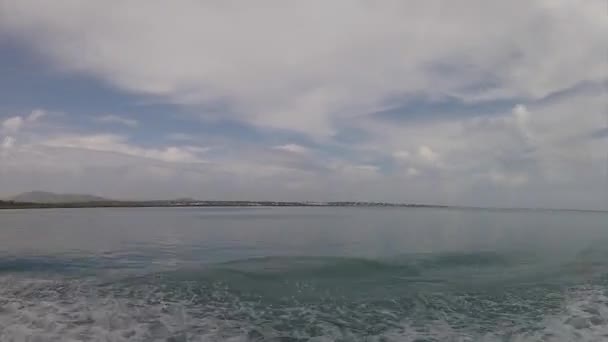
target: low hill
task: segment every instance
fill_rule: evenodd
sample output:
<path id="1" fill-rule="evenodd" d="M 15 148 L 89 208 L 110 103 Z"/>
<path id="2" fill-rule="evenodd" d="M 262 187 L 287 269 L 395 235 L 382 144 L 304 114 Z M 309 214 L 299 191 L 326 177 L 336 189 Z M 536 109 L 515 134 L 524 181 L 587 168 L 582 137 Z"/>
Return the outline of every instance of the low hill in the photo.
<path id="1" fill-rule="evenodd" d="M 58 194 L 49 192 L 37 191 L 33 191 L 20 194 L 9 199 L 16 202 L 39 203 L 72 203 L 95 202 L 105 202 L 110 200 L 102 197 L 84 194 Z"/>

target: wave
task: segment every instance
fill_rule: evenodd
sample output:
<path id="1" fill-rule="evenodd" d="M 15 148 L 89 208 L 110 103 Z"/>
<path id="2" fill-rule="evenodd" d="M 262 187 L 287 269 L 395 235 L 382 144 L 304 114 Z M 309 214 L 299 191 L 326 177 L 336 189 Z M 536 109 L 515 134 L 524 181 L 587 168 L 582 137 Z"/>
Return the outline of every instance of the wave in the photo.
<path id="1" fill-rule="evenodd" d="M 188 267 L 175 270 L 148 270 L 140 274 L 126 273 L 116 277 L 100 277 L 97 272 L 121 265 L 115 256 L 100 261 L 87 258 L 5 258 L 0 260 L 0 341 L 23 341 L 35 336 L 41 340 L 184 341 L 409 341 L 600 341 L 608 332 L 608 299 L 605 294 L 608 287 L 599 273 L 594 284 L 580 285 L 547 281 L 547 274 L 556 275 L 560 269 L 547 270 L 533 256 L 480 252 L 406 255 L 389 259 L 374 259 L 343 257 L 273 257 L 251 258 Z M 585 252 L 575 258 L 577 262 L 597 261 L 602 252 Z M 73 267 L 97 269 L 93 274 L 73 272 Z M 480 286 L 485 277 L 492 280 Z"/>
<path id="2" fill-rule="evenodd" d="M 431 254 L 415 254 L 383 259 L 374 259 L 354 257 L 324 256 L 280 256 L 247 258 L 207 265 L 199 269 L 193 268 L 177 271 L 181 274 L 187 273 L 196 274 L 200 271 L 215 275 L 222 273 L 229 274 L 238 274 L 254 278 L 352 278 L 364 277 L 371 279 L 376 276 L 387 275 L 394 278 L 406 276 L 418 276 L 428 271 L 470 268 L 477 270 L 484 268 L 498 268 L 521 264 L 520 260 L 508 255 L 488 252 L 480 253 L 453 253 Z"/>
<path id="3" fill-rule="evenodd" d="M 352 298 L 348 301 L 322 300 L 312 305 L 295 300 L 271 303 L 259 298 L 249 298 L 222 285 L 206 286 L 193 283 L 179 285 L 164 283 L 115 284 L 99 286 L 92 278 L 78 280 L 61 278 L 41 279 L 18 276 L 1 276 L 0 281 L 0 341 L 27 341 L 34 337 L 43 341 L 75 340 L 84 341 L 110 340 L 115 341 L 329 341 L 526 341 L 601 341 L 608 332 L 608 299 L 605 286 L 583 286 L 572 288 L 563 293 L 541 290 L 530 296 L 514 293 L 505 293 L 503 297 L 493 297 L 486 294 L 419 293 L 411 298 L 396 298 L 380 303 L 364 298 Z"/>
<path id="4" fill-rule="evenodd" d="M 52 273 L 75 273 L 80 272 L 85 275 L 105 270 L 120 269 L 144 269 L 150 272 L 161 271 L 173 277 L 185 278 L 190 277 L 223 277 L 238 276 L 261 279 L 287 278 L 334 279 L 365 278 L 369 280 L 379 277 L 402 279 L 419 276 L 428 271 L 470 268 L 474 269 L 507 267 L 518 263 L 509 256 L 495 253 L 454 253 L 405 255 L 397 258 L 379 259 L 352 257 L 320 256 L 279 256 L 248 258 L 216 263 L 201 263 L 171 259 L 172 263 L 167 263 L 144 254 L 134 252 L 127 255 L 102 255 L 93 257 L 65 256 L 0 257 L 0 274 L 37 272 Z"/>
<path id="5" fill-rule="evenodd" d="M 43 256 L 35 257 L 10 257 L 0 258 L 0 274 L 13 273 L 42 272 L 51 273 L 74 272 L 89 269 L 97 269 L 106 267 L 114 267 L 118 265 L 109 265 L 101 260 L 93 258 L 67 258 Z"/>

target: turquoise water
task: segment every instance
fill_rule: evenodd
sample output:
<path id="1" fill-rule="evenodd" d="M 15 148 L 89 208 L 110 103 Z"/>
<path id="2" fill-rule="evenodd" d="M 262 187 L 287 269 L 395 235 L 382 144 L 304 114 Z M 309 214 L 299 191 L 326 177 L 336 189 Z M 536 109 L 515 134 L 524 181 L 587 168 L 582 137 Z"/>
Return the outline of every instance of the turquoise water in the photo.
<path id="1" fill-rule="evenodd" d="M 600 213 L 381 208 L 165 208 L 161 209 L 69 209 L 0 211 L 0 341 L 419 341 L 608 341 L 608 214 Z"/>

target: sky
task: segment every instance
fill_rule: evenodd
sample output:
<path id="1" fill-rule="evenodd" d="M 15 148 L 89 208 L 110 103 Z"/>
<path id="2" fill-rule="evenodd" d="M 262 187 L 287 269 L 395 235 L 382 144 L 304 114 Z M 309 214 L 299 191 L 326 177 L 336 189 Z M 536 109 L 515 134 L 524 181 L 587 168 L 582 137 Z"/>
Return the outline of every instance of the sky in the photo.
<path id="1" fill-rule="evenodd" d="M 121 1 L 35 0 L 0 0 L 0 198 L 31 190 L 92 194 L 121 199 L 193 197 L 208 200 L 327 200 L 380 201 L 489 206 L 608 209 L 608 3 L 604 0 L 413 1 L 313 0 L 307 1 L 127 0 Z"/>

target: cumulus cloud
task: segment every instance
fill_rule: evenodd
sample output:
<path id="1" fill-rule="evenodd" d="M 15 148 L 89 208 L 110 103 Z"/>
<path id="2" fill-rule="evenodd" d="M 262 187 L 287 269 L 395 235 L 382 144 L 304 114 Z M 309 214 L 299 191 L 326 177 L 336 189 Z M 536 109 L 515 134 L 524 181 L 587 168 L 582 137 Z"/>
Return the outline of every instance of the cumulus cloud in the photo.
<path id="1" fill-rule="evenodd" d="M 9 134 L 15 134 L 19 132 L 24 126 L 34 123 L 39 120 L 46 115 L 46 111 L 39 109 L 35 109 L 30 113 L 26 115 L 21 115 L 13 116 L 3 120 L 0 120 L 0 133 Z"/>
<path id="2" fill-rule="evenodd" d="M 233 155 L 222 155 L 207 162 L 193 162 L 191 154 L 175 158 L 176 151 L 166 147 L 147 149 L 127 142 L 116 137 L 57 137 L 30 140 L 12 147 L 9 155 L 0 154 L 0 186 L 3 195 L 31 189 L 40 189 L 54 191 L 74 191 L 94 193 L 110 197 L 127 198 L 162 198 L 188 196 L 205 199 L 240 199 L 247 198 L 272 200 L 341 199 L 339 190 L 351 188 L 351 184 L 369 176 L 373 169 L 364 167 L 349 168 L 349 163 L 344 163 L 333 172 L 325 174 L 322 170 L 313 170 L 301 167 L 290 159 L 264 157 L 263 150 L 258 153 L 232 151 Z M 351 180 L 345 180 L 342 174 L 348 174 Z M 328 188 L 334 189 L 335 194 L 327 193 Z M 185 147 L 179 147 L 179 151 L 185 151 Z"/>
<path id="3" fill-rule="evenodd" d="M 11 151 L 15 145 L 16 141 L 14 137 L 10 136 L 7 136 L 2 139 L 0 146 L 0 161 L 1 161 L 8 158 Z"/>
<path id="4" fill-rule="evenodd" d="M 15 116 L 7 119 L 2 122 L 2 130 L 5 132 L 12 133 L 16 133 L 20 130 L 24 123 L 24 122 L 23 118 L 19 116 Z"/>
<path id="5" fill-rule="evenodd" d="M 431 163 L 436 163 L 439 159 L 439 155 L 429 147 L 424 145 L 420 146 L 419 146 L 417 154 L 425 161 Z"/>
<path id="6" fill-rule="evenodd" d="M 513 113 L 515 116 L 518 122 L 523 125 L 524 124 L 528 121 L 530 114 L 525 105 L 519 104 L 513 108 Z"/>
<path id="7" fill-rule="evenodd" d="M 45 110 L 39 109 L 35 109 L 27 116 L 25 120 L 28 122 L 35 122 L 47 115 L 47 112 Z"/>
<path id="8" fill-rule="evenodd" d="M 3 143 L 0 145 L 2 152 L 2 157 L 6 158 L 10 150 L 16 145 L 18 137 L 21 135 L 23 130 L 28 128 L 33 125 L 47 114 L 45 111 L 40 109 L 35 109 L 29 114 L 13 116 L 0 121 L 0 139 Z"/>
<path id="9" fill-rule="evenodd" d="M 8 136 L 4 138 L 1 145 L 3 149 L 10 149 L 14 146 L 15 142 L 15 140 L 13 137 L 9 136 Z"/>
<path id="10" fill-rule="evenodd" d="M 608 104 L 608 98 L 603 89 L 596 88 L 587 92 L 575 93 L 552 100 L 513 105 L 512 109 L 490 115 L 483 113 L 469 117 L 396 122 L 365 120 L 360 126 L 368 130 L 373 139 L 359 146 L 362 150 L 377 149 L 378 154 L 390 150 L 400 173 L 409 174 L 412 168 L 429 179 L 448 181 L 461 195 L 483 186 L 484 192 L 499 196 L 509 188 L 518 187 L 517 196 L 511 195 L 524 203 L 539 200 L 535 193 L 548 194 L 556 189 L 570 189 L 558 198 L 544 197 L 545 203 L 561 202 L 563 206 L 580 206 L 583 201 L 589 206 L 604 207 L 608 192 L 606 169 L 606 143 L 601 139 L 593 138 L 590 132 L 597 132 L 598 127 L 606 127 L 605 109 Z M 586 201 L 581 200 L 581 193 L 587 193 Z"/>
<path id="11" fill-rule="evenodd" d="M 74 125 L 50 132 L 37 130 L 34 126 L 25 125 L 20 132 L 22 139 L 18 145 L 12 136 L 4 137 L 1 144 L 0 163 L 0 186 L 2 195 L 33 189 L 61 191 L 91 192 L 109 197 L 130 198 L 159 198 L 188 196 L 207 199 L 240 199 L 244 197 L 271 200 L 340 199 L 346 189 L 350 189 L 352 184 L 371 180 L 379 175 L 377 166 L 352 163 L 345 160 L 321 159 L 312 150 L 296 144 L 289 144 L 266 147 L 237 145 L 212 154 L 208 147 L 197 145 L 158 144 L 154 147 L 145 146 L 131 141 L 128 136 L 109 133 L 74 132 L 80 129 Z M 335 193 L 331 194 L 326 191 L 331 187 Z"/>

